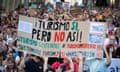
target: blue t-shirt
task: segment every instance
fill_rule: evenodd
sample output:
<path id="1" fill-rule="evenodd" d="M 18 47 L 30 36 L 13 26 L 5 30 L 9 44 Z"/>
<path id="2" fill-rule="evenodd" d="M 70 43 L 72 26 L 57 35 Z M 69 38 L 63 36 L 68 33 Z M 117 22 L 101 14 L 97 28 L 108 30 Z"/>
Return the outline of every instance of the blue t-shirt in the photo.
<path id="1" fill-rule="evenodd" d="M 105 59 L 99 59 L 101 60 L 96 59 L 92 59 L 90 60 L 86 60 L 85 64 L 89 67 L 89 72 L 106 72 L 107 68 L 106 64 Z"/>

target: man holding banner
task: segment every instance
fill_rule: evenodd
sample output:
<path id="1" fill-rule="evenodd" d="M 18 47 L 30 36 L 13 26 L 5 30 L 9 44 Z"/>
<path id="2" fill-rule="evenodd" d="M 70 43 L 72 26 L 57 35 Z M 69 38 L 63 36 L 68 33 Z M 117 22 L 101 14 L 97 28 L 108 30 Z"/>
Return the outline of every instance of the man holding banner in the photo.
<path id="1" fill-rule="evenodd" d="M 87 65 L 89 67 L 89 71 L 87 72 L 106 72 L 107 71 L 107 67 L 111 64 L 111 55 L 110 57 L 111 53 L 111 51 L 109 55 L 108 52 L 107 53 L 106 48 L 104 48 L 105 56 L 106 54 L 106 59 L 104 59 L 100 56 L 96 56 L 96 58 L 94 59 L 86 60 L 85 65 Z M 97 53 L 99 53 L 98 51 Z"/>
<path id="2" fill-rule="evenodd" d="M 28 59 L 25 63 L 25 72 L 43 72 L 43 68 L 44 70 L 43 65 L 44 63 L 43 62 L 39 56 L 31 55 L 30 59 Z"/>

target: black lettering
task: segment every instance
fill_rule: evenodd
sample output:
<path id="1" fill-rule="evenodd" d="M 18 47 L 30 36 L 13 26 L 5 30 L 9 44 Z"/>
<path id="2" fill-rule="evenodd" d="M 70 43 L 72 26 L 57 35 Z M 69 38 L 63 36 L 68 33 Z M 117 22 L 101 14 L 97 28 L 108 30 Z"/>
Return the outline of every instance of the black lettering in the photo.
<path id="1" fill-rule="evenodd" d="M 47 30 L 52 30 L 52 28 L 53 22 L 49 22 L 48 21 Z"/>
<path id="2" fill-rule="evenodd" d="M 66 42 L 67 41 L 68 43 L 68 39 L 70 41 L 73 41 L 72 36 L 71 38 L 71 34 L 73 33 L 69 32 L 67 38 Z"/>
<path id="3" fill-rule="evenodd" d="M 70 25 L 68 21 L 66 25 L 65 23 L 65 28 L 66 32 L 68 29 L 69 31 Z"/>
<path id="4" fill-rule="evenodd" d="M 53 30 L 60 30 L 59 22 L 55 22 L 53 26 Z"/>
<path id="5" fill-rule="evenodd" d="M 76 37 L 76 32 L 73 32 L 73 37 L 72 41 L 75 41 Z M 71 34 L 71 36 L 72 36 L 72 35 Z"/>
<path id="6" fill-rule="evenodd" d="M 32 38 L 33 40 L 34 36 L 37 32 L 37 30 L 33 28 L 32 33 Z"/>
<path id="7" fill-rule="evenodd" d="M 39 19 L 39 27 L 41 30 L 42 23 L 41 19 L 40 21 Z"/>
<path id="8" fill-rule="evenodd" d="M 78 41 L 78 36 L 79 32 L 69 32 L 67 38 L 66 42 L 67 40 L 67 42 L 70 41 Z"/>
<path id="9" fill-rule="evenodd" d="M 47 39 L 47 41 L 50 41 L 51 39 L 51 32 L 48 32 Z"/>
<path id="10" fill-rule="evenodd" d="M 76 39 L 77 42 L 78 40 L 78 38 L 79 32 L 77 32 Z"/>
<path id="11" fill-rule="evenodd" d="M 117 65 L 116 70 L 116 72 L 120 72 L 119 69 L 120 69 Z"/>
<path id="12" fill-rule="evenodd" d="M 42 36 L 41 41 L 45 41 L 46 42 L 47 31 L 46 33 L 46 31 L 42 31 Z"/>
<path id="13" fill-rule="evenodd" d="M 67 23 L 63 22 L 60 22 L 60 27 L 59 25 L 60 28 L 58 29 L 62 29 L 62 27 L 63 27 L 65 31 L 65 24 Z"/>
<path id="14" fill-rule="evenodd" d="M 37 35 L 37 40 L 40 40 L 40 32 L 42 31 L 38 30 Z"/>
<path id="15" fill-rule="evenodd" d="M 80 32 L 80 40 L 79 38 L 80 41 L 78 42 L 82 42 L 81 38 L 82 40 L 82 32 Z"/>
<path id="16" fill-rule="evenodd" d="M 46 25 L 44 21 L 42 25 L 43 26 L 43 30 L 47 29 L 45 27 L 45 25 Z"/>

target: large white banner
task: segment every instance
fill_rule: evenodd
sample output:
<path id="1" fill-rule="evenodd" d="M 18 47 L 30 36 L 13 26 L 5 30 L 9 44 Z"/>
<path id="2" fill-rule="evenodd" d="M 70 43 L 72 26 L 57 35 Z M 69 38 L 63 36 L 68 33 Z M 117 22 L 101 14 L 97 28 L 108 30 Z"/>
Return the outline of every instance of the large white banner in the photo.
<path id="1" fill-rule="evenodd" d="M 65 56 L 70 57 L 78 55 L 81 55 L 86 57 L 90 57 L 101 56 L 102 54 L 101 49 L 103 44 L 104 38 L 105 23 L 95 22 L 88 22 L 70 21 L 51 21 L 41 20 L 37 18 L 28 17 L 24 16 L 20 16 L 19 18 L 18 31 L 18 43 L 19 49 L 23 51 L 27 51 L 34 54 L 42 56 L 47 56 L 51 57 L 52 56 L 56 57 L 60 56 L 63 57 Z M 97 51 L 95 51 L 97 50 L 100 52 L 96 54 Z"/>

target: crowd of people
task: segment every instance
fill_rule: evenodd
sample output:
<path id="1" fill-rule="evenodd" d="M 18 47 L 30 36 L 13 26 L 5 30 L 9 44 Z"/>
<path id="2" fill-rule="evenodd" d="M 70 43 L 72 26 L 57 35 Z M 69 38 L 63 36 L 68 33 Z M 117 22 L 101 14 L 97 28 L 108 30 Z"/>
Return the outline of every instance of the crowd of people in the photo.
<path id="1" fill-rule="evenodd" d="M 0 49 L 0 72 L 45 72 L 43 71 L 49 72 L 49 70 L 53 71 L 54 72 L 66 72 L 68 69 L 69 71 L 67 72 L 72 72 L 69 70 L 71 69 L 69 64 L 70 64 L 68 59 L 64 58 L 63 57 L 62 64 L 60 62 L 56 61 L 49 66 L 47 70 L 44 70 L 44 59 L 41 57 L 36 56 L 31 54 L 29 54 L 26 52 L 21 52 L 16 49 L 17 45 L 17 32 L 19 17 L 19 15 L 23 15 L 31 17 L 35 17 L 41 19 L 43 19 L 51 21 L 89 21 L 102 22 L 106 22 L 106 35 L 104 44 L 106 51 L 105 49 L 105 53 L 104 58 L 105 56 L 107 60 L 106 62 L 102 62 L 99 66 L 105 67 L 103 68 L 99 68 L 96 70 L 97 71 L 92 71 L 95 69 L 91 66 L 92 69 L 84 68 L 83 67 L 83 72 L 98 72 L 99 69 L 99 72 L 105 72 L 100 70 L 104 70 L 106 69 L 103 69 L 107 67 L 104 66 L 108 66 L 110 64 L 110 60 L 109 55 L 111 51 L 112 53 L 112 58 L 120 58 L 120 16 L 115 12 L 118 10 L 114 10 L 109 8 L 101 8 L 103 9 L 95 8 L 90 10 L 85 8 L 85 9 L 79 7 L 80 10 L 79 11 L 81 12 L 74 12 L 75 9 L 79 9 L 77 8 L 73 7 L 69 9 L 63 10 L 65 9 L 58 9 L 42 8 L 32 9 L 30 6 L 29 9 L 24 8 L 24 7 L 25 6 L 21 5 L 14 10 L 7 11 L 4 9 L 0 10 Z M 79 60 L 81 59 L 77 58 L 73 58 L 72 60 L 74 64 L 74 72 L 78 72 Z M 96 60 L 92 60 L 91 62 L 89 62 L 88 66 L 90 66 L 92 62 Z M 63 69 L 59 71 L 59 67 Z M 83 62 L 84 60 L 86 58 L 83 58 Z M 98 60 L 100 59 L 98 58 L 97 58 Z"/>

